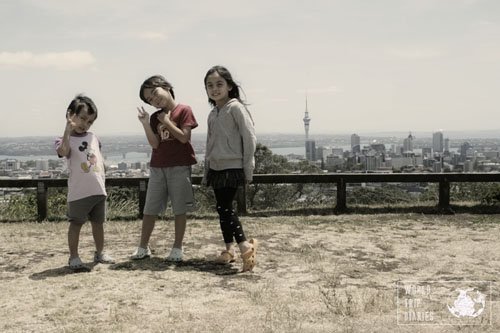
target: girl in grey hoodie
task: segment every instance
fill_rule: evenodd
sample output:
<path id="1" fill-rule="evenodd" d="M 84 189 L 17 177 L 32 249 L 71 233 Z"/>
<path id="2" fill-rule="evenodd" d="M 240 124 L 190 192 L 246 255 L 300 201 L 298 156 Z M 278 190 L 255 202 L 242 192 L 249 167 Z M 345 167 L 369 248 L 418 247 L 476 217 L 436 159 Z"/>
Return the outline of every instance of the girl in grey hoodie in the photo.
<path id="1" fill-rule="evenodd" d="M 208 117 L 208 127 L 205 160 L 205 167 L 204 182 L 213 188 L 216 200 L 216 206 L 219 217 L 220 225 L 226 248 L 216 260 L 221 263 L 227 263 L 234 262 L 235 250 L 234 242 L 236 241 L 243 260 L 243 266 L 242 271 L 252 271 L 256 263 L 257 240 L 253 239 L 247 240 L 241 223 L 233 208 L 232 204 L 238 187 L 250 183 L 252 180 L 255 163 L 254 155 L 256 146 L 256 138 L 254 128 L 253 119 L 240 98 L 240 87 L 233 79 L 231 73 L 223 66 L 214 66 L 206 74 L 204 82 L 209 102 L 213 108 Z"/>

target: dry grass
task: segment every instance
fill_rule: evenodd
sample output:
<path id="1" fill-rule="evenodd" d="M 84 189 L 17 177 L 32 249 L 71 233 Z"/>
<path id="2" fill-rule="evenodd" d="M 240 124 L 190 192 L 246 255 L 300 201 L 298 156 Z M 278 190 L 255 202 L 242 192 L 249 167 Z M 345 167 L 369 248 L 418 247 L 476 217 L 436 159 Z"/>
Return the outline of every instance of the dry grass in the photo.
<path id="1" fill-rule="evenodd" d="M 221 236 L 216 219 L 190 220 L 185 240 L 185 263 L 169 264 L 162 261 L 171 243 L 173 230 L 172 221 L 157 223 L 152 242 L 155 252 L 152 258 L 137 262 L 127 260 L 138 241 L 140 221 L 106 223 L 107 250 L 119 261 L 114 265 L 97 265 L 88 273 L 73 273 L 67 267 L 66 222 L 0 224 L 0 332 L 339 332 L 498 332 L 500 328 L 500 310 L 498 301 L 497 278 L 500 271 L 500 216 L 459 214 L 451 216 L 407 214 L 352 215 L 337 216 L 284 216 L 243 218 L 247 234 L 260 240 L 258 265 L 253 273 L 238 273 L 241 261 L 229 266 L 216 265 L 211 261 L 221 248 Z M 476 326 L 454 325 L 397 325 L 397 282 L 410 281 L 475 280 L 492 281 L 491 325 Z M 85 224 L 80 243 L 82 260 L 90 262 L 94 248 L 89 225 Z"/>

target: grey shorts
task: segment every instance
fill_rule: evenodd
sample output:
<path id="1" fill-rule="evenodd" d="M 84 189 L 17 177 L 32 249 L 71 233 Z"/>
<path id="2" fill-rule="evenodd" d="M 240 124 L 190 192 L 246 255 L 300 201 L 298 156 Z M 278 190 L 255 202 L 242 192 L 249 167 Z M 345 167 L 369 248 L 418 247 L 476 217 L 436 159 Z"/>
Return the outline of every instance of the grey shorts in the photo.
<path id="1" fill-rule="evenodd" d="M 191 179 L 191 166 L 175 166 L 177 167 L 154 168 L 150 168 L 150 176 L 149 178 L 145 205 L 143 213 L 147 215 L 160 215 L 164 213 L 169 199 L 171 203 L 172 209 L 174 215 L 182 215 L 194 209 L 194 197 Z"/>
<path id="2" fill-rule="evenodd" d="M 93 223 L 103 223 L 106 218 L 106 195 L 94 195 L 77 200 L 68 202 L 68 210 L 67 214 L 69 222 L 77 223 L 82 224 L 89 220 Z"/>

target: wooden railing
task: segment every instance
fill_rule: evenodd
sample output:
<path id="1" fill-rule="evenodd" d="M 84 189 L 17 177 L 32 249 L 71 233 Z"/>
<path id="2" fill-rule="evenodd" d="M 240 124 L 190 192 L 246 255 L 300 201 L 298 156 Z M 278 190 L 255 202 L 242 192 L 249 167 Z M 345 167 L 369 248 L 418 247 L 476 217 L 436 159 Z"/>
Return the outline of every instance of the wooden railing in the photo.
<path id="1" fill-rule="evenodd" d="M 347 211 L 347 196 L 346 185 L 352 183 L 439 183 L 439 200 L 437 206 L 443 213 L 451 213 L 450 200 L 450 183 L 457 182 L 500 182 L 500 173 L 389 173 L 385 174 L 373 173 L 333 173 L 329 174 L 255 174 L 253 184 L 281 184 L 304 183 L 336 183 L 337 193 L 335 213 L 339 214 Z M 48 187 L 67 187 L 67 179 L 0 179 L 0 188 L 37 188 L 37 220 L 41 221 L 47 219 Z M 145 202 L 148 178 L 106 178 L 106 187 L 137 187 L 139 195 L 139 215 L 142 214 Z M 245 188 L 241 188 L 236 199 L 238 212 L 242 214 L 247 213 Z M 201 184 L 202 176 L 192 176 L 192 182 L 195 186 Z"/>

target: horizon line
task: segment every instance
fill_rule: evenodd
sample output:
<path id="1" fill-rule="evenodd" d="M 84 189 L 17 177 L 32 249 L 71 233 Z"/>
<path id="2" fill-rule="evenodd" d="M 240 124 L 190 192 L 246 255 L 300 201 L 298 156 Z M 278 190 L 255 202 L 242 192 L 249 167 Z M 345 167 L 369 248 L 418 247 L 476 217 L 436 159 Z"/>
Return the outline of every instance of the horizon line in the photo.
<path id="1" fill-rule="evenodd" d="M 353 134 L 362 135 L 392 134 L 401 133 L 407 134 L 408 133 L 433 133 L 441 131 L 445 134 L 448 133 L 474 133 L 497 132 L 500 138 L 500 129 L 483 129 L 479 130 L 475 129 L 465 129 L 463 130 L 413 130 L 409 131 L 395 130 L 387 130 L 375 131 L 371 130 L 362 131 L 344 132 L 334 133 L 320 132 L 312 134 L 311 136 L 349 136 Z M 0 139 L 19 138 L 53 137 L 57 137 L 61 135 L 39 134 L 41 135 L 28 135 L 6 136 L 0 136 Z M 122 132 L 124 133 L 104 134 L 99 134 L 99 137 L 122 136 L 144 136 L 144 132 Z M 296 136 L 305 135 L 305 133 L 301 132 L 260 132 L 259 135 L 298 135 Z M 191 132 L 195 136 L 206 135 L 206 132 Z"/>

